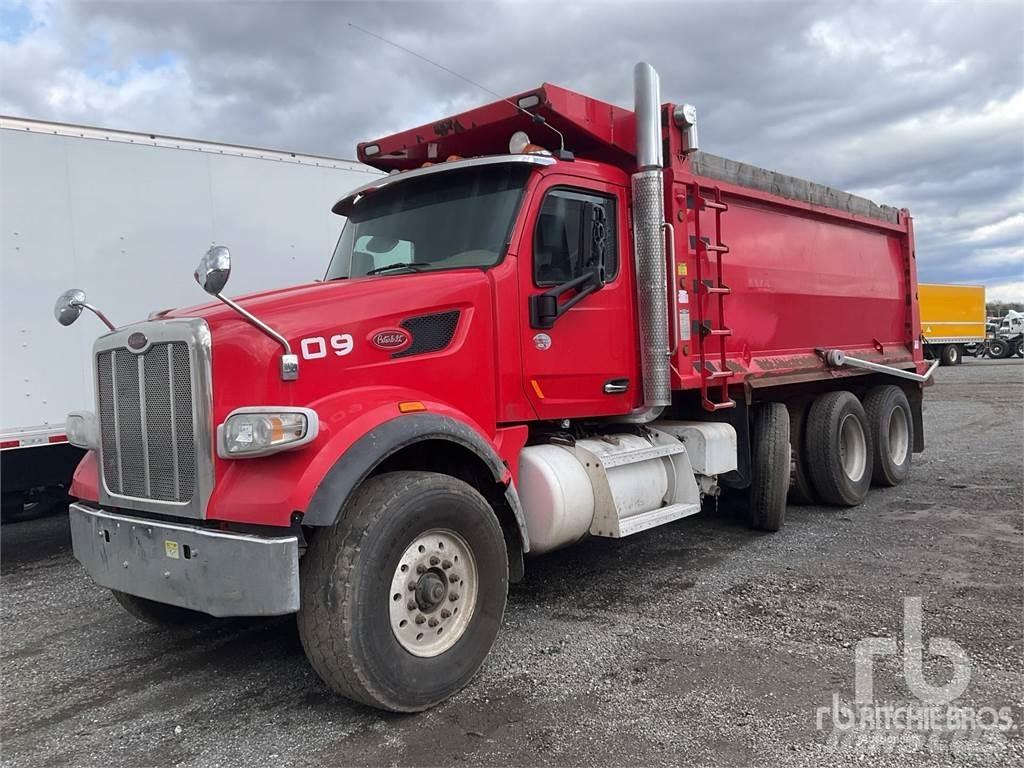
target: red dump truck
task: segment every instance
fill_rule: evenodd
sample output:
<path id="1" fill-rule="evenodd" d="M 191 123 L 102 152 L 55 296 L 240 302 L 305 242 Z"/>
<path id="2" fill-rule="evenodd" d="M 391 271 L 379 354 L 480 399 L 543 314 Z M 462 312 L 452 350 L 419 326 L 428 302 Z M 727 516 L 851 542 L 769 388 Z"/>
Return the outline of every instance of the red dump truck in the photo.
<path id="1" fill-rule="evenodd" d="M 723 489 L 748 494 L 750 525 L 770 532 L 782 527 L 788 498 L 847 507 L 861 503 L 872 484 L 895 486 L 908 475 L 913 453 L 923 450 L 921 399 L 928 370 L 921 354 L 912 220 L 908 214 L 834 189 L 700 152 L 693 107 L 661 103 L 655 70 L 640 64 L 633 112 L 551 85 L 358 146 L 359 159 L 387 173 L 338 200 L 333 211 L 348 218 L 322 282 L 230 299 L 224 293 L 231 266 L 228 248 L 216 245 L 202 259 L 194 277 L 217 302 L 154 314 L 149 320 L 109 331 L 94 343 L 96 406 L 68 416 L 68 439 L 89 450 L 75 474 L 71 515 L 74 552 L 90 575 L 135 616 L 160 624 L 212 616 L 296 614 L 306 655 L 326 684 L 347 697 L 384 709 L 416 712 L 439 702 L 468 683 L 490 650 L 501 625 L 508 584 L 524 578 L 524 556 L 536 556 L 589 537 L 625 537 L 692 515 Z M 70 324 L 89 306 L 82 291 L 68 291 L 54 307 L 59 322 Z"/>

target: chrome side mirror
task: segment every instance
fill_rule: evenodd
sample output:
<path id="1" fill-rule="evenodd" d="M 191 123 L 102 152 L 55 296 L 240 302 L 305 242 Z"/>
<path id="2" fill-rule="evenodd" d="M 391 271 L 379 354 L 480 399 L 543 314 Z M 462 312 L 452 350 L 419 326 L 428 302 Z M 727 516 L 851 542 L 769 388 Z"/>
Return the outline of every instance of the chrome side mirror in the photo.
<path id="1" fill-rule="evenodd" d="M 101 311 L 87 302 L 85 292 L 80 289 L 69 289 L 59 296 L 54 306 L 54 316 L 61 325 L 69 326 L 76 321 L 84 309 L 91 311 L 112 331 L 117 329 Z"/>
<path id="2" fill-rule="evenodd" d="M 64 326 L 69 326 L 77 320 L 85 307 L 86 295 L 84 291 L 80 289 L 69 289 L 61 294 L 57 299 L 54 308 L 54 316 L 59 323 Z"/>
<path id="3" fill-rule="evenodd" d="M 226 246 L 214 245 L 202 257 L 194 273 L 197 283 L 208 293 L 212 295 L 231 308 L 258 329 L 281 345 L 284 351 L 279 362 L 280 377 L 284 381 L 295 381 L 298 377 L 298 356 L 293 353 L 289 343 L 285 337 L 232 300 L 221 294 L 231 273 L 230 252 Z"/>
<path id="4" fill-rule="evenodd" d="M 202 257 L 194 273 L 197 282 L 207 293 L 218 297 L 225 287 L 230 275 L 231 267 L 230 251 L 226 246 L 214 245 Z"/>

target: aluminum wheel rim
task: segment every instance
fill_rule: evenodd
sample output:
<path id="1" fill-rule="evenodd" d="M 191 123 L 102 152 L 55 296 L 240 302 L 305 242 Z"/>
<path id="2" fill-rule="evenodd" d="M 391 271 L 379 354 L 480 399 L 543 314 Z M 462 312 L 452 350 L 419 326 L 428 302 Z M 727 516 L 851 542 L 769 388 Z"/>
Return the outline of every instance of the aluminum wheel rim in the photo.
<path id="1" fill-rule="evenodd" d="M 898 405 L 890 412 L 888 428 L 888 447 L 890 459 L 894 465 L 899 466 L 904 463 L 909 449 L 909 427 L 905 410 Z"/>
<path id="2" fill-rule="evenodd" d="M 433 529 L 422 534 L 406 548 L 396 567 L 388 597 L 390 621 L 393 634 L 401 646 L 416 657 L 435 657 L 450 649 L 465 633 L 472 619 L 476 604 L 479 581 L 477 565 L 470 547 L 460 535 L 448 529 Z"/>
<path id="3" fill-rule="evenodd" d="M 866 470 L 867 462 L 867 446 L 864 431 L 859 419 L 853 414 L 847 414 L 840 423 L 839 436 L 839 451 L 841 464 L 844 472 L 851 481 L 856 482 L 862 478 Z"/>

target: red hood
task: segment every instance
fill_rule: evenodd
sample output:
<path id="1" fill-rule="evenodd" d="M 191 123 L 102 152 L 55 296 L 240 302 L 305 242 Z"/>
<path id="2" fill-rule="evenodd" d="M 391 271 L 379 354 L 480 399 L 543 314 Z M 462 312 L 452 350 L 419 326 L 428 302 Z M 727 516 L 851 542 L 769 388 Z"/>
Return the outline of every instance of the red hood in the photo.
<path id="1" fill-rule="evenodd" d="M 311 307 L 326 304 L 336 306 L 336 302 L 351 297 L 380 296 L 379 280 L 362 278 L 357 280 L 337 280 L 329 282 L 317 282 L 229 297 L 261 319 L 268 320 L 272 316 L 280 324 L 273 326 L 287 337 L 304 331 L 301 320 L 296 326 L 295 319 L 308 317 L 307 312 Z M 239 314 L 222 302 L 215 300 L 211 302 L 180 308 L 176 308 L 162 315 L 161 318 L 203 318 L 214 328 L 226 321 L 242 321 Z"/>
<path id="2" fill-rule="evenodd" d="M 250 406 L 300 406 L 315 409 L 320 418 L 319 436 L 308 449 L 240 462 L 215 460 L 216 488 L 211 504 L 220 518 L 285 525 L 296 507 L 290 501 L 293 484 L 273 479 L 294 470 L 299 478 L 311 456 L 335 439 L 351 424 L 387 400 L 387 413 L 398 416 L 398 398 L 435 403 L 456 402 L 465 419 L 492 429 L 495 422 L 494 324 L 491 276 L 479 269 L 465 269 L 315 283 L 237 297 L 236 302 L 284 336 L 299 359 L 299 379 L 283 382 L 280 375 L 281 346 L 220 301 L 171 311 L 164 318 L 202 318 L 210 327 L 213 409 L 210 428 L 220 425 L 235 408 Z M 378 341 L 382 333 L 407 336 L 407 345 L 400 350 Z M 442 314 L 449 319 L 407 324 Z M 445 323 L 446 338 L 435 323 Z"/>
<path id="3" fill-rule="evenodd" d="M 390 308 L 403 309 L 414 312 L 416 307 L 445 301 L 447 294 L 457 295 L 459 286 L 479 279 L 482 273 L 476 268 L 429 273 L 365 277 L 318 282 L 248 294 L 231 298 L 291 341 L 320 329 L 328 317 L 340 322 L 357 322 L 379 316 Z M 251 328 L 239 314 L 219 300 L 208 303 L 171 310 L 160 318 L 203 318 L 215 330 L 227 323 L 242 323 Z"/>
<path id="4" fill-rule="evenodd" d="M 365 377 L 366 385 L 389 384 L 392 357 L 390 350 L 373 345 L 372 338 L 378 332 L 397 329 L 405 319 L 458 308 L 464 317 L 459 324 L 467 328 L 470 321 L 484 322 L 491 305 L 489 280 L 481 270 L 467 269 L 314 283 L 236 297 L 234 301 L 286 338 L 294 353 L 300 356 L 300 380 L 282 386 L 277 366 L 283 348 L 231 308 L 219 301 L 171 311 L 159 318 L 201 318 L 207 322 L 212 333 L 215 388 L 218 413 L 224 408 L 271 402 L 306 404 L 338 390 L 341 379 L 349 386 Z M 482 325 L 480 329 L 481 339 L 489 338 Z M 419 358 L 402 358 L 419 365 Z"/>

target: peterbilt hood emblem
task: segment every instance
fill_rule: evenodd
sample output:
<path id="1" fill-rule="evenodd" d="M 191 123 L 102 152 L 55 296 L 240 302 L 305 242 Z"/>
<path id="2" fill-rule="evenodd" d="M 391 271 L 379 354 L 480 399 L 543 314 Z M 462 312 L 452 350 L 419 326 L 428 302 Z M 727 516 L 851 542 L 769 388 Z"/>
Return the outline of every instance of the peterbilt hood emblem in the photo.
<path id="1" fill-rule="evenodd" d="M 390 328 L 373 332 L 370 336 L 370 342 L 375 346 L 383 350 L 392 351 L 403 349 L 411 343 L 411 337 L 409 333 L 404 330 L 396 328 Z"/>
<path id="2" fill-rule="evenodd" d="M 134 332 L 127 338 L 127 346 L 134 351 L 139 352 L 145 349 L 148 345 L 149 341 L 145 334 L 141 332 Z"/>

